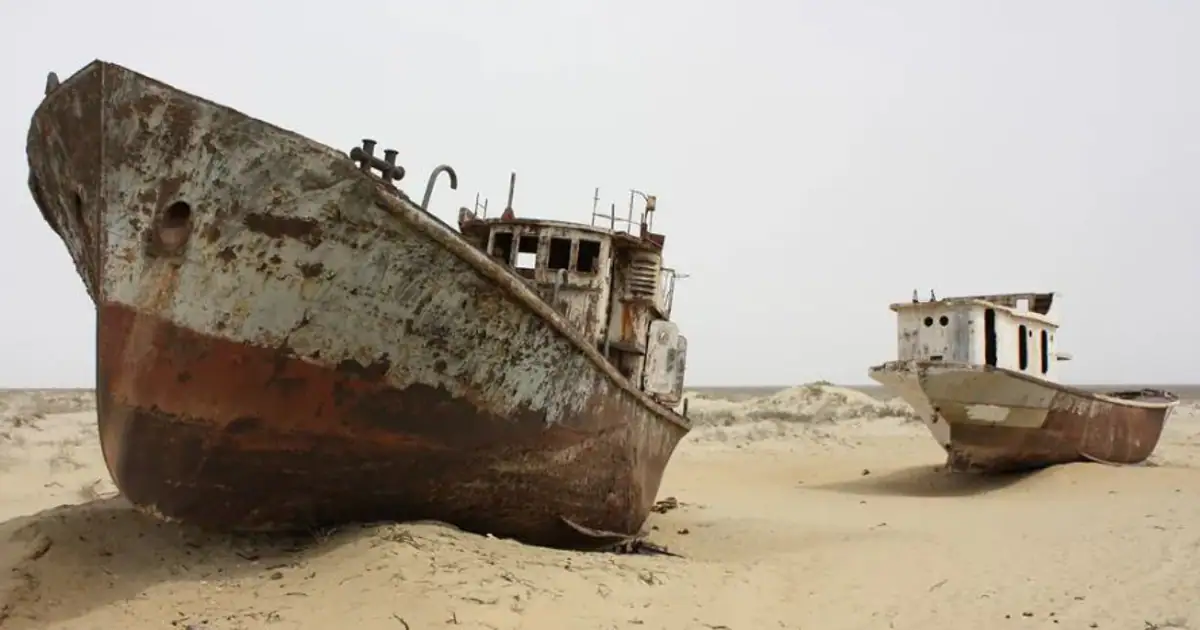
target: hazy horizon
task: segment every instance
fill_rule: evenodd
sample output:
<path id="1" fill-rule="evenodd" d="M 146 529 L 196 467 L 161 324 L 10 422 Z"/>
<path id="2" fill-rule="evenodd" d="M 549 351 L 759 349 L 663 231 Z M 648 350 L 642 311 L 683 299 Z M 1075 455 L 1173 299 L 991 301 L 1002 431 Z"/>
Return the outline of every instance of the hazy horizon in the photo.
<path id="1" fill-rule="evenodd" d="M 141 0 L 116 0 L 102 5 L 10 4 L 0 8 L 0 78 L 10 91 L 0 108 L 0 198 L 7 214 L 0 235 L 0 282 L 8 299 L 0 313 L 0 386 L 93 386 L 95 349 L 94 309 L 63 245 L 41 218 L 26 189 L 25 137 L 49 70 L 65 78 L 95 58 L 111 61 L 345 151 L 367 136 L 397 151 L 411 175 L 401 184 L 412 195 L 435 165 L 447 162 L 459 172 L 459 190 L 439 189 L 430 211 L 449 222 L 480 193 L 501 207 L 510 171 L 517 171 L 516 213 L 587 223 L 596 185 L 603 203 L 624 206 L 633 187 L 659 197 L 655 229 L 666 233 L 666 264 L 691 275 L 677 287 L 674 315 L 689 340 L 687 387 L 828 381 L 869 385 L 866 368 L 893 358 L 896 344 L 892 302 L 906 301 L 915 287 L 924 296 L 1039 290 L 1060 291 L 1064 310 L 1058 345 L 1075 356 L 1061 375 L 1068 384 L 1170 382 L 1200 379 L 1187 349 L 1200 347 L 1195 281 L 1200 265 L 1200 222 L 1194 212 L 1200 193 L 1200 43 L 1191 32 L 1200 22 L 1200 3 L 1062 0 L 1053 3 L 844 0 L 782 3 L 546 2 L 500 4 L 461 0 L 415 5 L 241 4 L 221 0 L 170 6 Z"/>

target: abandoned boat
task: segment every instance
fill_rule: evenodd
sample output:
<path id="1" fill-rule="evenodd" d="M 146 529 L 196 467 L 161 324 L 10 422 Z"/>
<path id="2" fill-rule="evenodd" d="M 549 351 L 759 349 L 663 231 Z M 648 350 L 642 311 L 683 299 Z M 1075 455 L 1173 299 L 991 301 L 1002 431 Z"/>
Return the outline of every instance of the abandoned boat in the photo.
<path id="1" fill-rule="evenodd" d="M 1179 400 L 1170 392 L 1149 390 L 1096 393 L 1058 383 L 1058 364 L 1071 358 L 1056 351 L 1055 336 L 1059 327 L 1055 308 L 1060 305 L 1055 293 L 1029 293 L 958 297 L 920 302 L 915 295 L 911 303 L 891 304 L 898 322 L 898 359 L 869 369 L 870 377 L 910 403 L 948 454 L 947 468 L 960 471 L 1013 472 L 1081 460 L 1131 465 L 1145 461 L 1155 449 L 1168 416 Z"/>
<path id="2" fill-rule="evenodd" d="M 435 169 L 420 207 L 394 186 L 405 175 L 392 149 L 377 158 L 370 140 L 347 154 L 114 64 L 95 61 L 61 83 L 51 74 L 45 98 L 33 116 L 27 147 L 30 191 L 47 223 L 62 238 L 97 309 L 97 380 L 99 431 L 105 463 L 124 496 L 145 512 L 215 530 L 292 531 L 352 522 L 429 519 L 536 544 L 570 547 L 602 546 L 638 533 L 654 501 L 664 468 L 690 423 L 671 409 L 681 396 L 687 342 L 672 322 L 662 263 L 663 236 L 536 221 L 489 221 L 462 234 L 424 210 L 437 175 L 453 169 Z M 512 235 L 513 259 L 495 259 L 472 244 L 485 232 L 491 248 Z M 532 246 L 536 251 L 531 272 L 511 264 Z"/>

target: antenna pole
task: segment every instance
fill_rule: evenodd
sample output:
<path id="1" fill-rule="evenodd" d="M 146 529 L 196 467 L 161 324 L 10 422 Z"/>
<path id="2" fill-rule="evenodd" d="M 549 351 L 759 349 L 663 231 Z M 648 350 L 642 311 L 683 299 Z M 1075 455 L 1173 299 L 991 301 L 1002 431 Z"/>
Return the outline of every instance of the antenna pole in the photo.
<path id="1" fill-rule="evenodd" d="M 508 194 L 508 198 L 507 202 L 506 211 L 510 212 L 514 209 L 512 208 L 515 187 L 516 171 L 510 173 L 510 180 Z"/>
<path id="2" fill-rule="evenodd" d="M 590 224 L 595 227 L 595 220 L 597 216 L 597 211 L 599 199 L 599 187 L 595 187 L 594 191 L 592 212 Z"/>

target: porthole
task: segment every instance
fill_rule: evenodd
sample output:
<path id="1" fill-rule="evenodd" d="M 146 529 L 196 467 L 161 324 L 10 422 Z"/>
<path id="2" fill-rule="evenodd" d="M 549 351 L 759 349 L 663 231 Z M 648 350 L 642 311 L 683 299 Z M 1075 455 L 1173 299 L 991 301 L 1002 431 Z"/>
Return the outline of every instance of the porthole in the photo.
<path id="1" fill-rule="evenodd" d="M 163 214 L 162 227 L 166 229 L 172 229 L 186 227 L 191 217 L 192 211 L 189 204 L 183 201 L 176 201 L 166 208 Z"/>

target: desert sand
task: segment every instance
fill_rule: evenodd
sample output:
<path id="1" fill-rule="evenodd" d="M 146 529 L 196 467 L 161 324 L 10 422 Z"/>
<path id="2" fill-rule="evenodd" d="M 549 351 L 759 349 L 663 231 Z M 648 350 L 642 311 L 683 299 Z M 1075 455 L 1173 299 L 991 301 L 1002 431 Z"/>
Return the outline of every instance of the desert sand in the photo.
<path id="1" fill-rule="evenodd" d="M 479 628 L 654 628 L 756 630 L 775 628 L 863 629 L 884 628 L 1106 628 L 1133 630 L 1200 627 L 1200 405 L 1188 401 L 1172 418 L 1158 450 L 1147 465 L 1120 468 L 1084 462 L 1027 475 L 992 479 L 942 473 L 943 453 L 904 405 L 825 385 L 809 385 L 738 403 L 697 396 L 689 407 L 697 425 L 673 458 L 659 496 L 663 510 L 648 520 L 652 540 L 683 557 L 576 553 L 531 547 L 434 523 L 348 527 L 285 541 L 208 536 L 132 512 L 112 486 L 97 446 L 93 397 L 86 391 L 5 392 L 0 404 L 0 628 L 341 628 L 368 629 Z"/>

